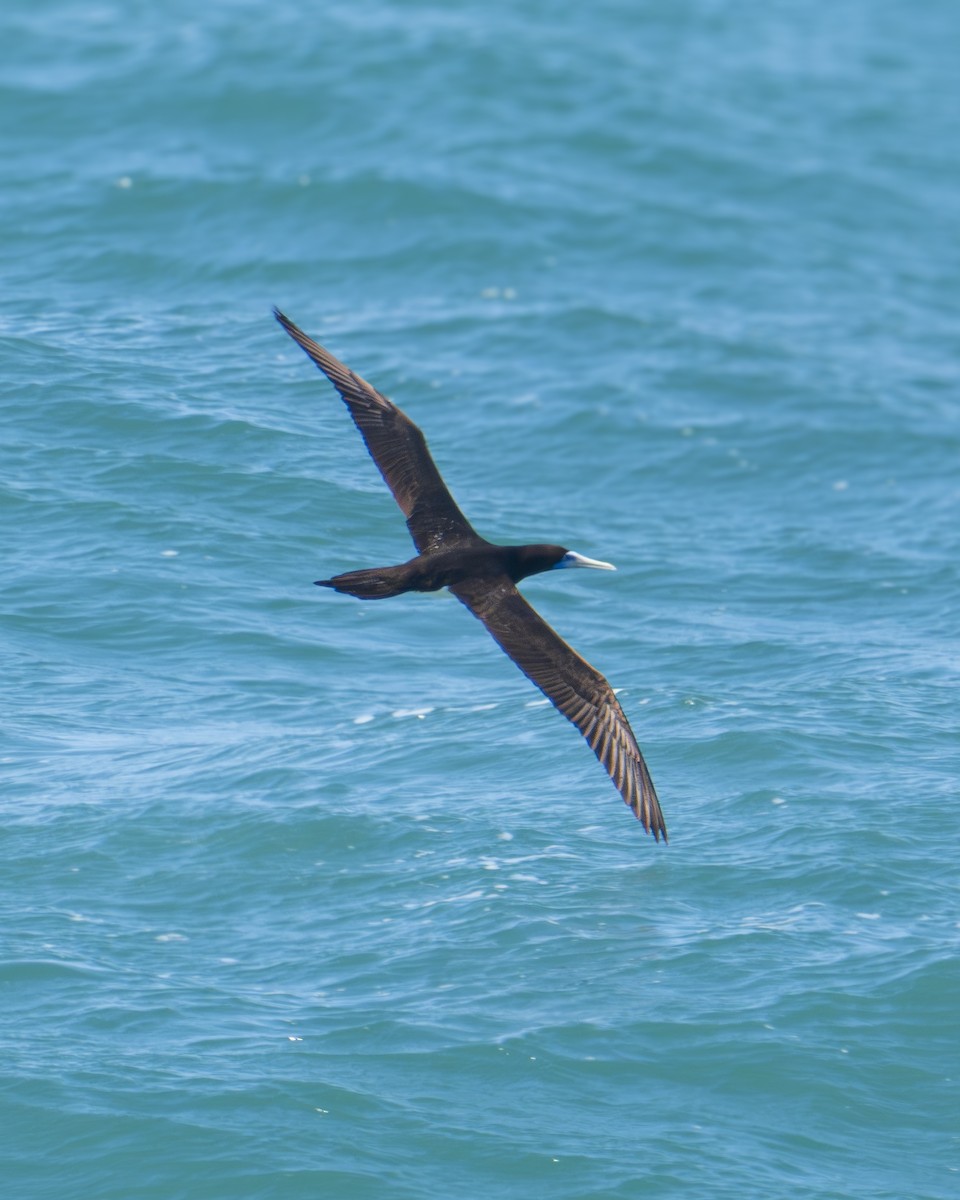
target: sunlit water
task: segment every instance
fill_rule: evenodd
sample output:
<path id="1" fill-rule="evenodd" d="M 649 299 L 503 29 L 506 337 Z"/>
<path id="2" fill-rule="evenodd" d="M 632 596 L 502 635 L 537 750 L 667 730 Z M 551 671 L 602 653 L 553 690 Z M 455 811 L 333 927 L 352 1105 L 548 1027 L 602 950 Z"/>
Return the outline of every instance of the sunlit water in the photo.
<path id="1" fill-rule="evenodd" d="M 0 499 L 4 552 L 0 1150 L 7 1190 L 18 1197 L 296 1198 L 957 1197 L 958 1193 L 958 571 L 959 543 L 957 7 L 950 3 L 601 4 L 562 9 L 544 4 L 70 3 L 3 7 L 1 302 L 4 413 Z M 409 557 L 406 528 L 336 395 L 269 317 L 275 302 L 421 422 L 455 495 L 481 533 L 500 541 L 555 540 L 620 568 L 531 579 L 524 593 L 619 690 L 657 783 L 672 839 L 666 849 L 644 836 L 586 747 L 451 597 L 429 595 L 365 605 L 311 587 L 321 575 Z"/>

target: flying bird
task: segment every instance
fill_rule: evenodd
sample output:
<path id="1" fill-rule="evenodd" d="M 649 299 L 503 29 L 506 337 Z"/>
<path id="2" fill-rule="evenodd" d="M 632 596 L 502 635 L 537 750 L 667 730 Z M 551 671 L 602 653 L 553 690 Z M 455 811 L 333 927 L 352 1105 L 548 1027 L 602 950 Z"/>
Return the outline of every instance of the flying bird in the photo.
<path id="1" fill-rule="evenodd" d="M 654 785 L 626 716 L 606 678 L 579 656 L 523 598 L 515 584 L 532 575 L 560 568 L 616 569 L 611 564 L 587 558 L 556 544 L 500 546 L 477 535 L 453 499 L 429 451 L 422 431 L 392 402 L 274 308 L 276 320 L 336 387 L 404 516 L 418 555 L 402 565 L 350 571 L 315 583 L 361 599 L 380 599 L 411 591 L 427 592 L 447 587 L 484 625 L 503 650 L 566 718 L 578 728 L 647 832 L 667 841 L 667 833 Z"/>

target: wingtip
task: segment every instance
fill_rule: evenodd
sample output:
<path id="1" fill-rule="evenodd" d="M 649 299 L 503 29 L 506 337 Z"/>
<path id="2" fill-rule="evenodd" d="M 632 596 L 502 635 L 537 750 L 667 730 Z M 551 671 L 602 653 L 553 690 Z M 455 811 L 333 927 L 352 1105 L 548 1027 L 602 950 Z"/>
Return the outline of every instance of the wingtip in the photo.
<path id="1" fill-rule="evenodd" d="M 667 832 L 665 826 L 661 823 L 655 823 L 647 821 L 637 813 L 645 832 L 653 836 L 655 841 L 658 843 L 662 840 L 666 844 L 668 840 Z"/>
<path id="2" fill-rule="evenodd" d="M 647 833 L 652 835 L 657 843 L 662 840 L 666 846 L 669 840 L 666 826 L 662 814 L 659 810 L 659 804 L 656 803 L 656 812 L 644 811 L 643 807 L 633 809 L 635 814 Z"/>

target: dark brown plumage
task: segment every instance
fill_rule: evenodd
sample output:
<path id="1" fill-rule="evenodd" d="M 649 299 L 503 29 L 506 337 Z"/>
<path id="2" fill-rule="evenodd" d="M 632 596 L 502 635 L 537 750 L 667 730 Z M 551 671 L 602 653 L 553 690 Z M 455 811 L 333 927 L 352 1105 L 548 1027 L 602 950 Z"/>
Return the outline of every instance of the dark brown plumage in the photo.
<path id="1" fill-rule="evenodd" d="M 274 309 L 277 320 L 335 386 L 348 407 L 372 457 L 404 515 L 419 555 L 402 565 L 347 572 L 317 584 L 363 599 L 377 599 L 412 591 L 432 591 L 446 586 L 486 627 L 492 636 L 519 668 L 581 732 L 646 830 L 666 840 L 667 832 L 652 780 L 625 714 L 607 680 L 572 649 L 526 601 L 514 585 L 525 577 L 555 568 L 579 566 L 612 569 L 609 564 L 587 559 L 557 545 L 498 546 L 479 537 L 456 505 L 431 456 L 422 432 L 398 407 Z"/>

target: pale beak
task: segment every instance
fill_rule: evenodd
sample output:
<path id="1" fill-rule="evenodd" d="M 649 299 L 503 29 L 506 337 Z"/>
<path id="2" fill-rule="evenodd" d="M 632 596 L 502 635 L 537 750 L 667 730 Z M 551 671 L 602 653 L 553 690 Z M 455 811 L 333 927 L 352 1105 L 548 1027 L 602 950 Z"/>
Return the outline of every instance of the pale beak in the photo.
<path id="1" fill-rule="evenodd" d="M 572 568 L 591 568 L 609 570 L 617 570 L 613 564 L 589 558 L 569 550 L 556 565 L 555 569 Z"/>

